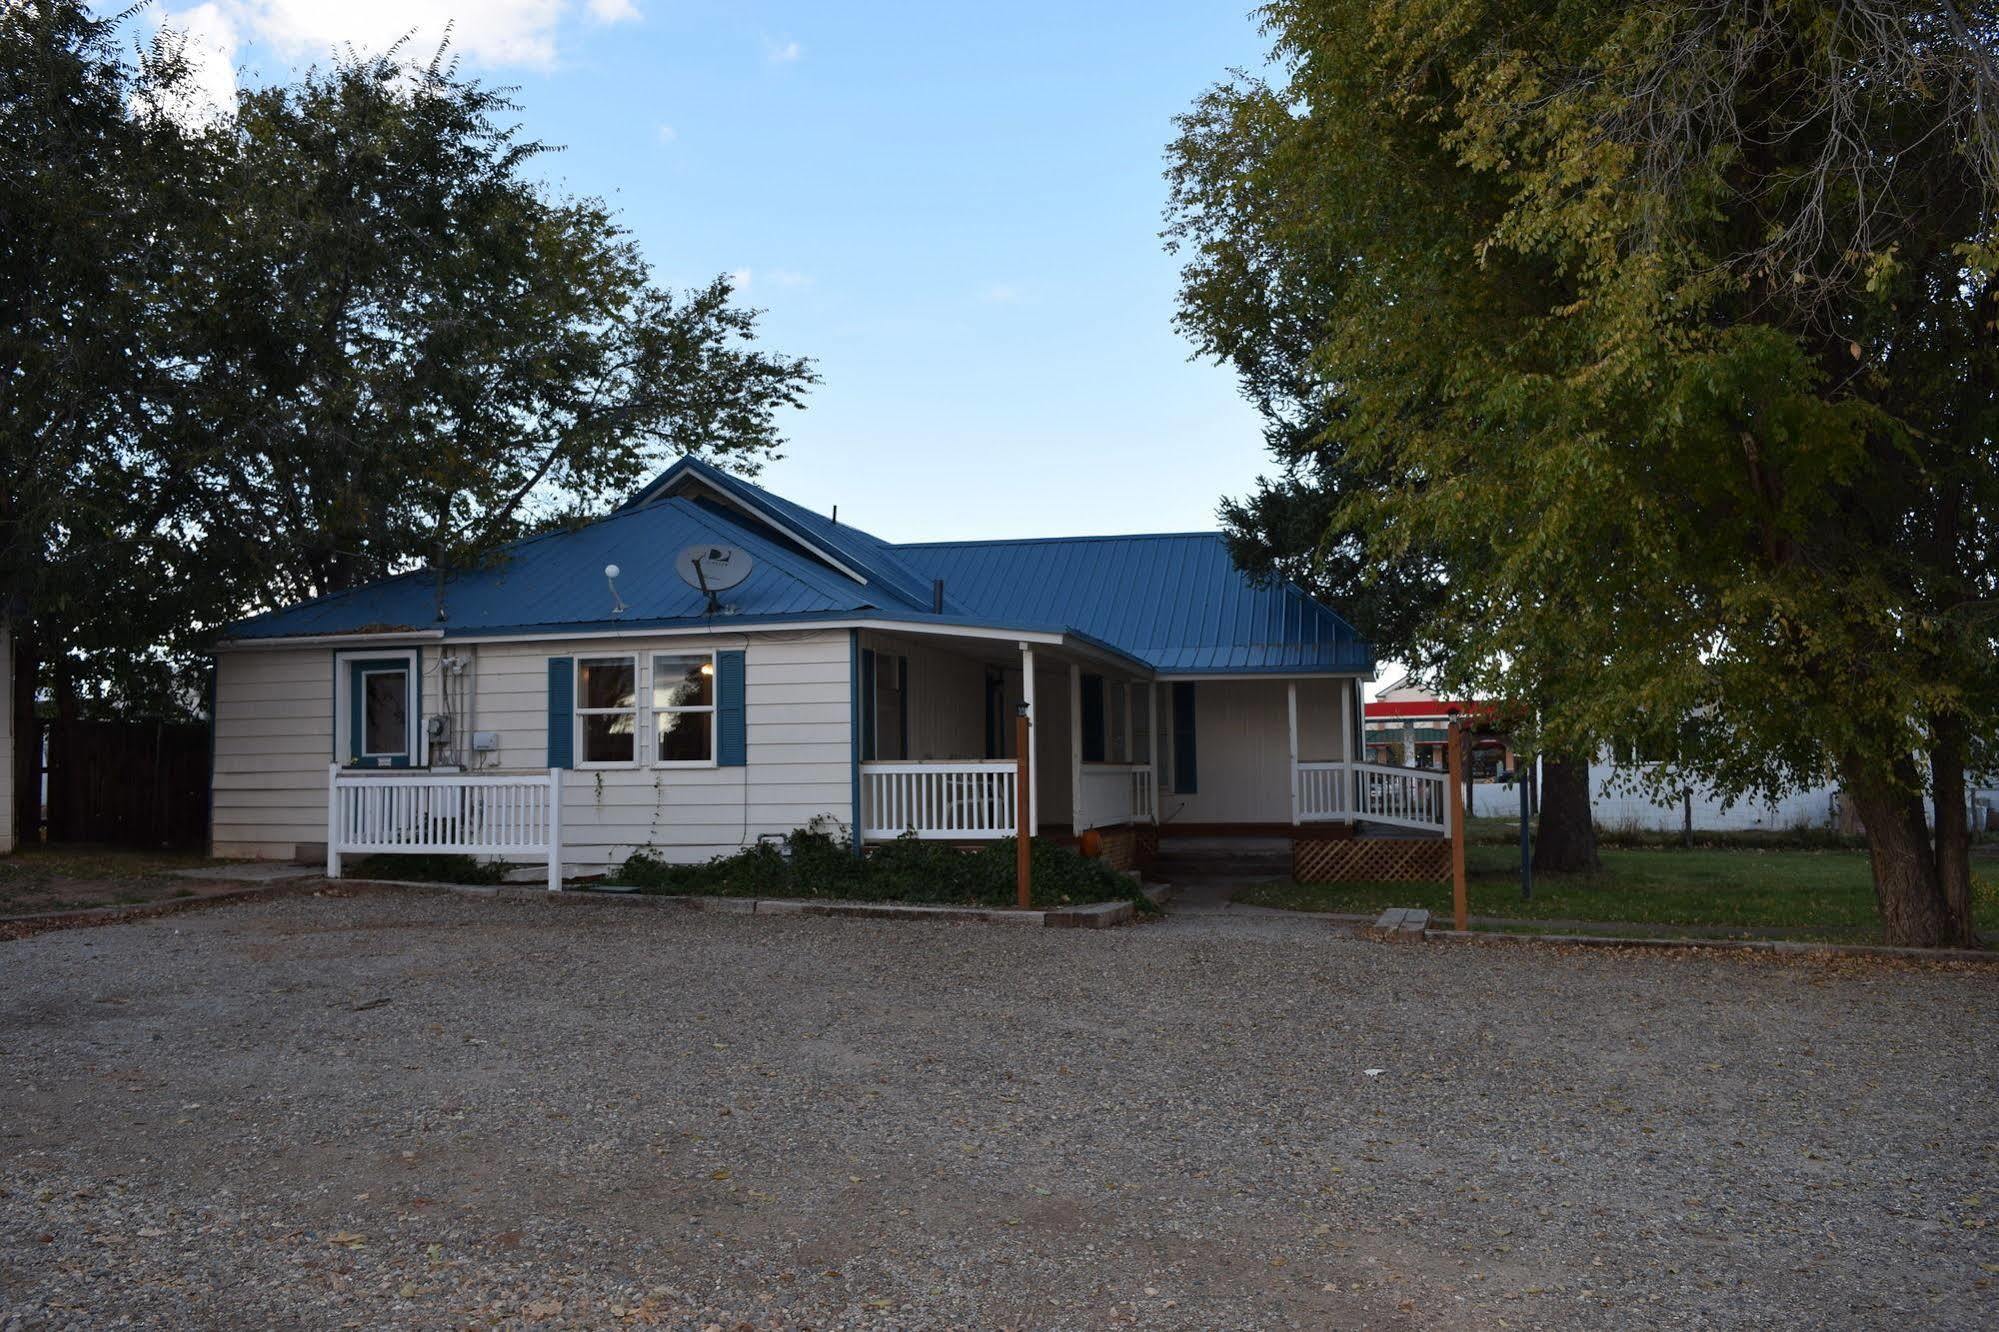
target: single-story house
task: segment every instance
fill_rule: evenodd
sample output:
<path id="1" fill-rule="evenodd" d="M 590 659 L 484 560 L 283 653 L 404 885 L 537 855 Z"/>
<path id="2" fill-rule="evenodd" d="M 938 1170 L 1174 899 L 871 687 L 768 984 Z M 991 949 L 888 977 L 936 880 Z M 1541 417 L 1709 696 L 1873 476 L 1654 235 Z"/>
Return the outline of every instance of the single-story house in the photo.
<path id="1" fill-rule="evenodd" d="M 602 871 L 641 847 L 682 862 L 710 858 L 815 822 L 861 845 L 907 834 L 961 842 L 1009 835 L 1016 824 L 1016 712 L 1031 719 L 1030 820 L 1038 836 L 1169 826 L 1190 832 L 1271 831 L 1381 819 L 1434 827 L 1441 806 L 1427 777 L 1360 773 L 1361 683 L 1373 674 L 1374 653 L 1343 618 L 1293 585 L 1245 578 L 1215 533 L 893 544 L 692 458 L 684 458 L 598 522 L 514 543 L 492 565 L 439 578 L 422 570 L 234 623 L 216 645 L 212 846 L 215 855 L 284 858 L 334 851 L 458 849 L 501 859 L 553 857 L 568 873 Z"/>

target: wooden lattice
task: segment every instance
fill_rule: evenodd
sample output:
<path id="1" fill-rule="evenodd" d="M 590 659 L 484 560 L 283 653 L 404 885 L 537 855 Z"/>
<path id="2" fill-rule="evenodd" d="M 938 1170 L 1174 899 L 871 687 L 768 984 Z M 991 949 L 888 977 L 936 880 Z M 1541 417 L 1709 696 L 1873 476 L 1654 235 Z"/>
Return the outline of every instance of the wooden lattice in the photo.
<path id="1" fill-rule="evenodd" d="M 1369 838 L 1345 840 L 1318 840 L 1300 839 L 1293 841 L 1293 875 L 1298 882 L 1431 881 L 1448 879 L 1451 867 L 1449 839 L 1439 838 Z"/>

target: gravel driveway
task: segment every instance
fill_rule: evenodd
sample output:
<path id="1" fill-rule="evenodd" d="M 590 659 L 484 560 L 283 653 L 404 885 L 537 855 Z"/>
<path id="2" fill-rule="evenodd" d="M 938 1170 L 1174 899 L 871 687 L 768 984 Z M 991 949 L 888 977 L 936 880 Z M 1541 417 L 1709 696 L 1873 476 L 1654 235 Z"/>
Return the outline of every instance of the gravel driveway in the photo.
<path id="1" fill-rule="evenodd" d="M 1295 918 L 1198 916 L 1107 932 L 912 925 L 385 894 L 294 898 L 0 945 L 0 1327 L 293 1327 L 1054 1328 L 1991 1327 L 1999 1324 L 1998 975 L 1985 971 L 1341 941 Z"/>

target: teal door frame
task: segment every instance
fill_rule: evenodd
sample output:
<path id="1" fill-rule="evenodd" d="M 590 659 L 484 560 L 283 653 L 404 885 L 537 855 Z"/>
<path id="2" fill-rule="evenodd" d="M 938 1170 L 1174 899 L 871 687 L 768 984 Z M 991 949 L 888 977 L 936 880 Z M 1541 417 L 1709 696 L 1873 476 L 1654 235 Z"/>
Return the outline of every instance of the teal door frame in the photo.
<path id="1" fill-rule="evenodd" d="M 417 658 L 413 654 L 390 657 L 345 660 L 348 676 L 349 702 L 348 714 L 351 768 L 405 768 L 413 766 L 418 741 L 416 727 L 421 714 L 421 680 Z M 398 671 L 406 677 L 404 747 L 400 754 L 365 755 L 365 678 L 369 673 Z"/>

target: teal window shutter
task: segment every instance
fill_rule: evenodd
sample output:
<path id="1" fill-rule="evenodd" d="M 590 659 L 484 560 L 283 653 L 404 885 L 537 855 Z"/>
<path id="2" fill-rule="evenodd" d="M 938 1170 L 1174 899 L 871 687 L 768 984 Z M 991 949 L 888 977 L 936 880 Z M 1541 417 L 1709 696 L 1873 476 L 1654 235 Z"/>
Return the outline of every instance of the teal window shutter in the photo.
<path id="1" fill-rule="evenodd" d="M 548 697 L 547 764 L 550 768 L 573 768 L 574 728 L 574 659 L 570 657 L 550 657 L 548 661 Z"/>
<path id="2" fill-rule="evenodd" d="M 746 674 L 745 651 L 729 650 L 716 653 L 716 716 L 717 720 L 716 759 L 718 766 L 745 766 L 747 757 L 746 732 Z"/>
<path id="3" fill-rule="evenodd" d="M 860 757 L 863 762 L 876 761 L 877 707 L 878 701 L 876 692 L 877 656 L 873 650 L 862 649 L 860 656 L 859 695 L 860 703 Z"/>
<path id="4" fill-rule="evenodd" d="M 1195 684 L 1191 682 L 1175 682 L 1172 687 L 1172 712 L 1173 728 L 1172 745 L 1173 761 L 1172 788 L 1176 793 L 1197 794 L 1197 773 Z"/>
<path id="5" fill-rule="evenodd" d="M 1105 743 L 1105 682 L 1102 676 L 1094 674 L 1083 674 L 1080 680 L 1081 739 L 1081 757 L 1084 762 L 1103 762 L 1106 756 Z"/>

